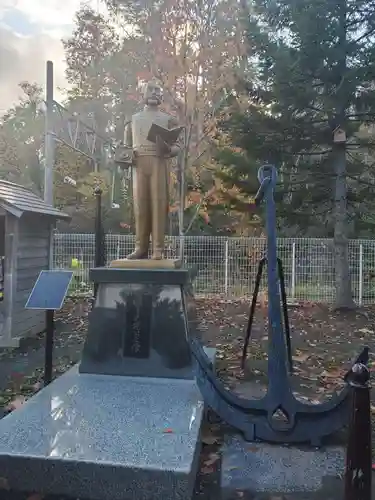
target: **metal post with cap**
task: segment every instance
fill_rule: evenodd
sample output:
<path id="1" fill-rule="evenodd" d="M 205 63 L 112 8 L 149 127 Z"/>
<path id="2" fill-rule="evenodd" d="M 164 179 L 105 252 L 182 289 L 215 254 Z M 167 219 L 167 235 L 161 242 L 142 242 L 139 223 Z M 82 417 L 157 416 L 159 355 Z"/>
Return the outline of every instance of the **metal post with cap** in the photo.
<path id="1" fill-rule="evenodd" d="M 103 226 L 102 219 L 102 190 L 98 185 L 94 190 L 94 195 L 96 199 L 96 206 L 95 229 L 95 267 L 101 267 L 105 265 L 105 247 Z M 94 298 L 97 294 L 98 285 L 94 283 Z"/>
<path id="2" fill-rule="evenodd" d="M 45 102 L 46 106 L 45 121 L 45 134 L 44 157 L 44 199 L 49 205 L 53 205 L 54 202 L 53 197 L 53 174 L 55 158 L 55 137 L 53 133 L 53 109 L 54 105 L 53 86 L 54 86 L 53 79 L 53 65 L 52 61 L 47 61 L 46 70 L 46 98 Z"/>
<path id="3" fill-rule="evenodd" d="M 359 363 L 355 363 L 345 379 L 351 388 L 352 394 L 352 410 L 349 429 L 346 459 L 345 482 L 345 491 L 344 500 L 371 500 L 372 478 L 371 414 L 370 397 L 370 373 L 368 368 L 365 364 Z"/>

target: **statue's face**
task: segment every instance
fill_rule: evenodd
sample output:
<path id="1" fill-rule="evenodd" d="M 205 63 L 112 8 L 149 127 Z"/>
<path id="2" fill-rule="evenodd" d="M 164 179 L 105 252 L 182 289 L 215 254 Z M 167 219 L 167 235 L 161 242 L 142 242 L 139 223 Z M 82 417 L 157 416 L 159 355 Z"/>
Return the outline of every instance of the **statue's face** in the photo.
<path id="1" fill-rule="evenodd" d="M 158 83 L 154 81 L 151 81 L 147 83 L 144 94 L 144 99 L 146 103 L 147 104 L 153 106 L 151 105 L 157 106 L 161 104 L 162 98 L 162 91 L 161 87 Z"/>

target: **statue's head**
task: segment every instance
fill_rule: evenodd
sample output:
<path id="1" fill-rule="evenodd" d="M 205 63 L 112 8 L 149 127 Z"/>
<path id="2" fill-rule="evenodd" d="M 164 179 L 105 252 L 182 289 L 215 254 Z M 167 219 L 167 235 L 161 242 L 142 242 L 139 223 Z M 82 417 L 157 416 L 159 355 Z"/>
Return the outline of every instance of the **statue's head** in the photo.
<path id="1" fill-rule="evenodd" d="M 161 104 L 162 100 L 162 88 L 160 82 L 155 79 L 152 79 L 146 83 L 144 91 L 144 100 L 147 105 L 154 106 L 158 106 Z"/>

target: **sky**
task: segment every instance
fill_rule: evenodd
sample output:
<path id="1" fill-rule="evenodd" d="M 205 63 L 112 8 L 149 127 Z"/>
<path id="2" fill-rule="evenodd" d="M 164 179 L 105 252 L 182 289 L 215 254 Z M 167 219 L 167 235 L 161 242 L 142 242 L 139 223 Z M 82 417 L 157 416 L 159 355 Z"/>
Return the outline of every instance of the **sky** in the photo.
<path id="1" fill-rule="evenodd" d="M 44 86 L 45 82 L 45 66 L 47 60 L 52 60 L 54 64 L 55 88 L 55 97 L 58 101 L 61 95 L 56 88 L 65 84 L 64 70 L 65 66 L 64 55 L 61 38 L 68 36 L 73 31 L 74 15 L 82 3 L 103 11 L 103 7 L 100 0 L 87 0 L 83 2 L 79 0 L 0 0 L 0 113 L 4 112 L 16 102 L 22 93 L 17 85 L 22 81 L 35 82 Z"/>

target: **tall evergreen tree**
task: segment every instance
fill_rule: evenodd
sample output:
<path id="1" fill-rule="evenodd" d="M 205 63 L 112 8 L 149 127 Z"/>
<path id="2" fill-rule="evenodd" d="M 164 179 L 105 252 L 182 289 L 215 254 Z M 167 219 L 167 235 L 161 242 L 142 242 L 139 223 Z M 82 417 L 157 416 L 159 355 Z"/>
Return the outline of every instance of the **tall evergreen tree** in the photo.
<path id="1" fill-rule="evenodd" d="M 255 79 L 251 82 L 241 82 L 238 91 L 246 94 L 245 107 L 238 107 L 245 102 L 236 98 L 237 109 L 222 126 L 230 135 L 233 145 L 241 149 L 242 155 L 237 159 L 228 148 L 220 152 L 224 167 L 219 174 L 226 184 L 238 186 L 243 193 L 253 194 L 255 167 L 262 162 L 273 162 L 279 167 L 280 185 L 279 193 L 281 214 L 289 225 L 297 224 L 301 230 L 313 225 L 323 229 L 322 235 L 334 236 L 335 248 L 336 302 L 338 307 L 353 307 L 348 257 L 348 236 L 356 223 L 362 222 L 363 216 L 373 206 L 372 199 L 375 191 L 374 174 L 371 167 L 372 137 L 360 132 L 375 120 L 375 2 L 362 0 L 254 0 L 246 16 L 248 39 L 248 57 L 255 65 Z"/>

